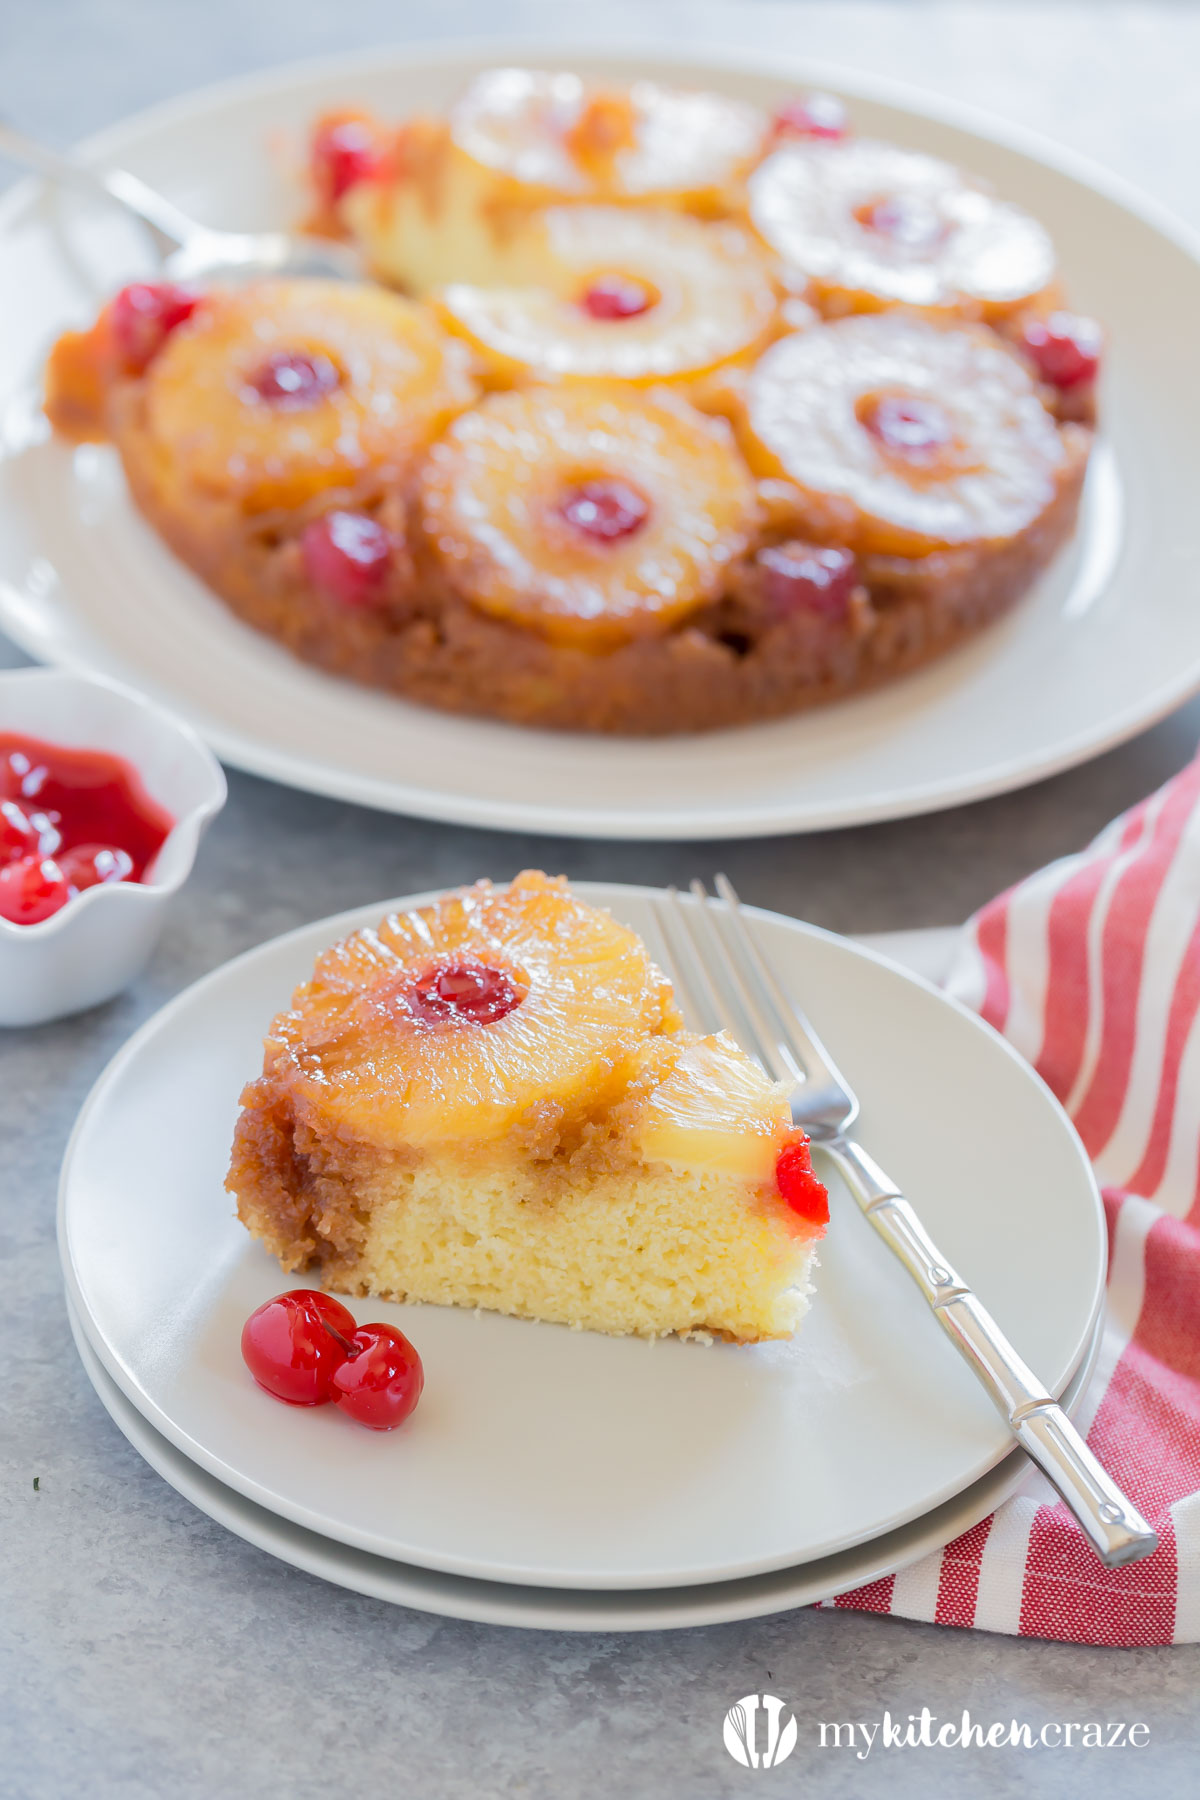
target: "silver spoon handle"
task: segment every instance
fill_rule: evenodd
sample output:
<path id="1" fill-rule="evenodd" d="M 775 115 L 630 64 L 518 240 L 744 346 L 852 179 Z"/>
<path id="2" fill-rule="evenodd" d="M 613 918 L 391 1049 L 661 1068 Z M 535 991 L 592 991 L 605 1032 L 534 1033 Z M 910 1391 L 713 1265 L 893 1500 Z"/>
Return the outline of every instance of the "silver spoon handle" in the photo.
<path id="1" fill-rule="evenodd" d="M 32 140 L 0 119 L 0 152 L 61 184 L 93 196 L 107 197 L 139 220 L 148 229 L 161 255 L 171 254 L 197 235 L 200 228 L 173 204 L 134 175 L 119 169 L 97 170 Z"/>
<path id="2" fill-rule="evenodd" d="M 1106 1566 L 1117 1567 L 1153 1553 L 1158 1542 L 1155 1532 L 1111 1479 L 1060 1406 L 1045 1391 L 977 1297 L 938 1250 L 909 1202 L 855 1140 L 837 1137 L 821 1145 L 832 1154 L 868 1220 L 906 1268 L 941 1325 L 970 1366 L 1009 1425 L 1013 1435 L 1057 1490 Z"/>

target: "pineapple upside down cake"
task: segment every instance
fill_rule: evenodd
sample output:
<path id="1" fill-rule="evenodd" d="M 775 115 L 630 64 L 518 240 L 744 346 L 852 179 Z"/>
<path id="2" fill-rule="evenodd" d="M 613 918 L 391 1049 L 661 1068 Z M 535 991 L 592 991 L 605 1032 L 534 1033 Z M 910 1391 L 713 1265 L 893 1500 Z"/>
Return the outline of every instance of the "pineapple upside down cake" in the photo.
<path id="1" fill-rule="evenodd" d="M 488 1309 L 615 1334 L 693 1334 L 746 1342 L 790 1336 L 807 1308 L 814 1251 L 829 1215 L 826 1191 L 812 1171 L 806 1136 L 792 1128 L 785 1094 L 725 1034 L 703 1037 L 684 1029 L 669 985 L 634 932 L 572 894 L 565 881 L 527 871 L 503 891 L 484 881 L 414 912 L 392 915 L 327 950 L 268 1031 L 262 1074 L 244 1089 L 227 1183 L 244 1223 L 290 1271 L 307 1270 L 334 1292 Z"/>
<path id="2" fill-rule="evenodd" d="M 445 115 L 390 124 L 360 111 L 329 113 L 313 129 L 308 176 L 316 228 L 354 241 L 373 279 L 359 285 L 269 279 L 239 290 L 136 284 L 115 296 L 89 330 L 62 337 L 48 363 L 46 411 L 64 436 L 114 442 L 136 504 L 174 551 L 247 622 L 313 665 L 428 705 L 536 726 L 638 734 L 693 731 L 778 716 L 876 683 L 935 656 L 1012 606 L 1072 533 L 1094 429 L 1100 328 L 1066 310 L 1049 235 L 1035 219 L 940 159 L 854 135 L 830 96 L 795 98 L 770 115 L 737 99 L 644 81 L 611 88 L 562 72 L 502 69 L 483 72 Z"/>

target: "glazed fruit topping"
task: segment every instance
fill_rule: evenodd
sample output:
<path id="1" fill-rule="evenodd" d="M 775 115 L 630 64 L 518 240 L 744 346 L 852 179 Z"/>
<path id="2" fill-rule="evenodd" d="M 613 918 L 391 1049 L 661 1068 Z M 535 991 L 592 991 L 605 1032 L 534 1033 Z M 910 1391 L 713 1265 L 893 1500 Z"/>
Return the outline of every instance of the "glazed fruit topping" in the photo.
<path id="1" fill-rule="evenodd" d="M 898 193 L 877 198 L 855 209 L 855 216 L 860 224 L 904 249 L 918 253 L 934 251 L 942 245 L 948 235 L 948 225 L 938 209 L 923 196 Z"/>
<path id="2" fill-rule="evenodd" d="M 650 518 L 650 505 L 635 488 L 619 480 L 606 478 L 586 481 L 568 491 L 560 501 L 559 511 L 568 524 L 585 536 L 601 543 L 616 542 L 637 532 Z"/>
<path id="3" fill-rule="evenodd" d="M 333 601 L 350 609 L 365 609 L 380 600 L 393 559 L 394 543 L 391 534 L 369 515 L 337 509 L 308 524 L 301 541 L 307 575 L 312 584 Z"/>
<path id="4" fill-rule="evenodd" d="M 341 386 L 341 373 L 329 358 L 319 353 L 295 352 L 279 352 L 268 357 L 248 378 L 247 385 L 259 399 L 281 409 L 302 409 L 313 405 Z"/>
<path id="5" fill-rule="evenodd" d="M 1060 311 L 1045 318 L 1027 321 L 1022 334 L 1023 345 L 1044 380 L 1061 389 L 1067 389 L 1094 380 L 1099 370 L 1102 341 L 1101 326 L 1093 319 Z"/>
<path id="6" fill-rule="evenodd" d="M 615 274 L 600 277 L 591 284 L 581 298 L 580 305 L 594 320 L 617 321 L 639 316 L 650 310 L 657 300 L 654 292 L 642 282 L 630 277 Z"/>
<path id="7" fill-rule="evenodd" d="M 836 621 L 845 617 L 856 581 L 856 561 L 852 552 L 840 548 L 819 546 L 799 539 L 759 550 L 756 561 L 763 572 L 763 589 L 772 613 L 779 618 L 807 611 Z"/>
<path id="8" fill-rule="evenodd" d="M 836 140 L 846 137 L 848 129 L 848 116 L 843 103 L 833 94 L 814 92 L 784 103 L 774 115 L 774 130 L 777 137 Z"/>
<path id="9" fill-rule="evenodd" d="M 945 408 L 936 401 L 922 395 L 891 392 L 867 395 L 857 408 L 859 422 L 891 453 L 916 464 L 935 460 L 955 441 L 953 423 Z"/>
<path id="10" fill-rule="evenodd" d="M 0 915 L 14 923 L 35 924 L 51 915 L 82 890 L 104 883 L 141 879 L 171 829 L 173 820 L 146 794 L 135 769 L 120 758 L 101 752 L 63 748 L 32 739 L 0 734 Z"/>
<path id="11" fill-rule="evenodd" d="M 423 1367 L 417 1351 L 401 1331 L 386 1324 L 376 1323 L 357 1328 L 350 1338 L 351 1350 L 333 1373 L 331 1397 L 343 1412 L 370 1429 L 382 1431 L 392 1430 L 411 1414 L 420 1399 L 424 1382 Z"/>
<path id="12" fill-rule="evenodd" d="M 189 319 L 199 303 L 199 295 L 184 287 L 173 284 L 154 284 L 136 283 L 127 286 L 116 295 L 109 310 L 109 319 L 114 342 L 125 371 L 130 374 L 142 374 L 172 332 Z"/>
<path id="13" fill-rule="evenodd" d="M 241 1338 L 242 1357 L 255 1380 L 266 1392 L 291 1405 L 313 1407 L 332 1402 L 358 1422 L 376 1430 L 391 1430 L 414 1410 L 423 1389 L 423 1367 L 416 1349 L 400 1331 L 383 1323 L 359 1327 L 349 1309 L 322 1291 L 300 1289 L 281 1294 L 258 1307 L 245 1322 Z"/>
<path id="14" fill-rule="evenodd" d="M 812 1169 L 809 1138 L 801 1132 L 785 1144 L 778 1157 L 776 1168 L 776 1182 L 781 1195 L 791 1209 L 813 1225 L 825 1226 L 829 1219 L 828 1191 Z"/>
<path id="15" fill-rule="evenodd" d="M 446 964 L 422 977 L 410 990 L 409 997 L 413 1012 L 429 1022 L 468 1021 L 478 1024 L 493 1023 L 512 1011 L 525 996 L 508 972 L 474 962 Z"/>
<path id="16" fill-rule="evenodd" d="M 385 171 L 385 160 L 369 122 L 359 118 L 328 119 L 319 125 L 313 137 L 311 153 L 311 171 L 313 182 L 322 201 L 329 206 L 335 204 L 356 184 L 379 177 Z"/>

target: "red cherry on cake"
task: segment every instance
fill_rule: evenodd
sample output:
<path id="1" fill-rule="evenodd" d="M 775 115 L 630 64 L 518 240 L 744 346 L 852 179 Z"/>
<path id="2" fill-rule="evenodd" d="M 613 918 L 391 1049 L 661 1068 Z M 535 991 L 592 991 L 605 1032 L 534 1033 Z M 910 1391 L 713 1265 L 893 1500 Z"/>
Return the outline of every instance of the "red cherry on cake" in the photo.
<path id="1" fill-rule="evenodd" d="M 594 319 L 605 321 L 621 320 L 641 315 L 650 309 L 655 303 L 654 293 L 641 282 L 631 278 L 615 274 L 598 278 L 587 288 L 580 301 L 582 308 Z"/>
<path id="2" fill-rule="evenodd" d="M 70 886 L 56 861 L 35 853 L 17 857 L 0 867 L 0 916 L 15 924 L 28 925 L 39 923 L 59 910 L 71 896 Z"/>
<path id="3" fill-rule="evenodd" d="M 601 543 L 617 542 L 639 530 L 649 517 L 650 506 L 639 492 L 628 484 L 616 479 L 606 478 L 587 481 L 569 491 L 559 503 L 559 511 L 568 524 L 583 535 Z"/>
<path id="4" fill-rule="evenodd" d="M 292 1290 L 267 1301 L 252 1313 L 243 1327 L 241 1342 L 242 1357 L 256 1382 L 275 1397 L 295 1406 L 318 1406 L 333 1398 L 332 1383 L 335 1374 L 351 1352 L 351 1343 L 358 1326 L 349 1310 L 327 1294 L 314 1290 Z"/>
<path id="5" fill-rule="evenodd" d="M 879 198 L 856 210 L 855 216 L 860 224 L 908 250 L 915 252 L 932 252 L 949 236 L 949 228 L 937 208 L 919 195 L 896 194 Z"/>
<path id="6" fill-rule="evenodd" d="M 829 1220 L 828 1191 L 812 1169 L 809 1138 L 803 1132 L 789 1141 L 780 1152 L 776 1166 L 776 1182 L 781 1195 L 791 1209 L 811 1224 L 824 1226 Z"/>
<path id="7" fill-rule="evenodd" d="M 116 846 L 97 844 L 83 844 L 61 853 L 56 859 L 63 875 L 73 890 L 82 892 L 94 886 L 123 881 L 132 875 L 134 867 L 133 859 L 128 852 Z"/>
<path id="8" fill-rule="evenodd" d="M 375 178 L 383 172 L 384 160 L 369 124 L 363 119 L 326 120 L 317 128 L 312 142 L 311 167 L 313 180 L 320 196 L 328 204 L 335 204 L 352 187 L 363 181 Z"/>
<path id="9" fill-rule="evenodd" d="M 777 619 L 806 611 L 835 621 L 845 617 L 856 582 L 856 559 L 849 550 L 817 545 L 799 540 L 792 540 L 779 545 L 766 547 L 758 552 L 756 560 L 762 572 L 763 590 L 772 613 Z"/>
<path id="10" fill-rule="evenodd" d="M 344 1412 L 361 1424 L 379 1432 L 393 1429 L 412 1413 L 421 1396 L 424 1379 L 423 1367 L 416 1349 L 400 1331 L 385 1324 L 368 1324 L 353 1331 L 350 1340 L 352 1350 L 333 1373 L 331 1397 Z"/>
<path id="11" fill-rule="evenodd" d="M 340 371 L 329 358 L 319 353 L 284 351 L 269 356 L 249 375 L 246 384 L 257 398 L 279 409 L 298 409 L 312 406 L 339 387 L 342 379 Z"/>
<path id="12" fill-rule="evenodd" d="M 775 136 L 808 139 L 839 140 L 848 132 L 848 117 L 845 106 L 836 96 L 827 93 L 813 92 L 784 103 L 775 113 L 773 123 Z"/>
<path id="13" fill-rule="evenodd" d="M 916 463 L 933 459 L 954 441 L 954 429 L 949 414 L 937 401 L 920 394 L 885 393 L 867 397 L 858 410 L 859 423 L 888 451 Z"/>
<path id="14" fill-rule="evenodd" d="M 171 333 L 190 317 L 199 303 L 199 296 L 185 287 L 167 283 L 156 284 L 134 283 L 121 290 L 110 305 L 109 317 L 113 338 L 127 373 L 140 374 L 145 370 Z"/>
<path id="15" fill-rule="evenodd" d="M 335 510 L 308 524 L 302 536 L 301 543 L 308 579 L 329 598 L 348 608 L 368 607 L 380 597 L 392 562 L 394 545 L 390 532 L 366 514 Z"/>
<path id="16" fill-rule="evenodd" d="M 514 1009 L 524 996 L 508 972 L 475 963 L 462 963 L 445 966 L 427 975 L 414 985 L 409 996 L 413 1012 L 432 1023 L 461 1018 L 479 1024 L 495 1022 Z"/>
<path id="17" fill-rule="evenodd" d="M 1059 311 L 1044 319 L 1032 319 L 1025 324 L 1022 334 L 1023 346 L 1044 380 L 1062 390 L 1094 380 L 1098 372 L 1103 339 L 1101 326 L 1093 319 Z"/>

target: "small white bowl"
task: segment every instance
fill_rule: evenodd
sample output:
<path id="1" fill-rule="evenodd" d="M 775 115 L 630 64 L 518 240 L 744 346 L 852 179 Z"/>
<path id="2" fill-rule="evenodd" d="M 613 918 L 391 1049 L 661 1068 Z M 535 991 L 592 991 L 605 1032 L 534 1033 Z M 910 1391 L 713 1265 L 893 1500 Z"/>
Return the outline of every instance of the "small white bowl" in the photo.
<path id="1" fill-rule="evenodd" d="M 37 925 L 19 925 L 0 917 L 0 1026 L 33 1025 L 80 1011 L 112 998 L 142 970 L 158 939 L 169 901 L 189 876 L 203 831 L 225 802 L 228 789 L 219 763 L 194 732 L 163 709 L 113 682 L 52 670 L 0 671 L 0 732 L 22 733 L 64 747 L 103 750 L 125 759 L 136 768 L 147 791 L 176 821 L 142 881 L 102 884 L 88 889 Z"/>

